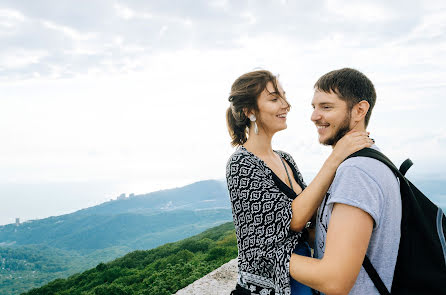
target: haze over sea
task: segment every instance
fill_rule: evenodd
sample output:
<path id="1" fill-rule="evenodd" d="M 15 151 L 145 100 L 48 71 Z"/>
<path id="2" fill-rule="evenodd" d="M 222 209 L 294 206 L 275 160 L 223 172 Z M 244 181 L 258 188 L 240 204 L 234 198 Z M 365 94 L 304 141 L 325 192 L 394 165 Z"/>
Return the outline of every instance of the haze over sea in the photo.
<path id="1" fill-rule="evenodd" d="M 366 1 L 354 2 L 343 0 L 297 1 L 292 0 L 270 1 L 201 0 L 197 1 L 91 1 L 79 5 L 79 1 L 21 1 L 5 0 L 0 2 L 0 139 L 0 224 L 14 223 L 17 216 L 22 221 L 63 214 L 105 202 L 123 193 L 142 194 L 157 190 L 181 186 L 205 179 L 224 179 L 226 161 L 232 152 L 224 116 L 228 103 L 227 98 L 232 82 L 243 73 L 260 68 L 278 73 L 292 107 L 287 119 L 288 129 L 275 135 L 273 146 L 292 154 L 308 182 L 318 170 L 331 150 L 318 144 L 316 129 L 310 121 L 313 84 L 323 74 L 333 69 L 352 67 L 364 72 L 375 84 L 378 98 L 368 129 L 380 148 L 398 165 L 409 156 L 415 164 L 408 175 L 426 191 L 433 190 L 432 197 L 445 209 L 444 185 L 446 178 L 446 128 L 443 121 L 446 102 L 446 2 L 441 0 L 417 1 Z"/>

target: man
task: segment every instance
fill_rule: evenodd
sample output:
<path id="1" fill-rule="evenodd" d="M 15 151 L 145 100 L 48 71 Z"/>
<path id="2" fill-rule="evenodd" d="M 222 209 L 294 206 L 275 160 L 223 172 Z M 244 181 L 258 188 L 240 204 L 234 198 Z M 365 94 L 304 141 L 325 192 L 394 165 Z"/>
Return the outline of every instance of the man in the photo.
<path id="1" fill-rule="evenodd" d="M 336 175 L 317 213 L 316 232 L 314 247 L 316 259 L 293 254 L 290 263 L 291 276 L 302 283 L 326 294 L 380 294 L 362 266 L 366 254 L 388 289 L 390 291 L 399 247 L 401 216 L 401 199 L 398 180 L 386 165 L 374 159 L 363 157 L 354 157 L 343 162 L 337 170 Z M 368 124 L 376 99 L 376 94 L 373 84 L 365 75 L 354 69 L 346 68 L 327 73 L 316 82 L 312 105 L 314 110 L 311 117 L 317 128 L 320 144 L 335 146 L 338 140 L 350 130 L 365 131 Z M 374 144 L 372 148 L 378 149 Z"/>

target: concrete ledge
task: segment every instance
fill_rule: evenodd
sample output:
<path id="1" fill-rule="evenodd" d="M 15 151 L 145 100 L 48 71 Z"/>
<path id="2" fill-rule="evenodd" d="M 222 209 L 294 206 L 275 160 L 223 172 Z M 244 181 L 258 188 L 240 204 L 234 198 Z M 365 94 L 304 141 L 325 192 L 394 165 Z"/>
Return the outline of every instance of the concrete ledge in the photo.
<path id="1" fill-rule="evenodd" d="M 198 295 L 196 294 L 205 295 L 229 295 L 231 291 L 235 289 L 237 278 L 238 267 L 237 266 L 237 259 L 233 259 L 219 268 L 215 270 L 184 288 L 175 293 L 177 295 Z"/>

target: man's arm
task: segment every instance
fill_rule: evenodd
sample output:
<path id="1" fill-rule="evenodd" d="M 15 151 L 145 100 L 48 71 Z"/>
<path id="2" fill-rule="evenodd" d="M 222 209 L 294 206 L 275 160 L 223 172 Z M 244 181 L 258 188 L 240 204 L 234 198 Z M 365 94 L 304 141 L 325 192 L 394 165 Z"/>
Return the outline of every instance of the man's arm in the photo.
<path id="1" fill-rule="evenodd" d="M 293 254 L 290 261 L 290 273 L 293 278 L 304 284 L 322 292 L 328 295 L 335 294 L 348 294 L 355 283 L 363 262 L 366 253 L 373 228 L 373 218 L 366 212 L 358 208 L 340 203 L 334 205 L 327 232 L 325 254 L 321 260 Z"/>

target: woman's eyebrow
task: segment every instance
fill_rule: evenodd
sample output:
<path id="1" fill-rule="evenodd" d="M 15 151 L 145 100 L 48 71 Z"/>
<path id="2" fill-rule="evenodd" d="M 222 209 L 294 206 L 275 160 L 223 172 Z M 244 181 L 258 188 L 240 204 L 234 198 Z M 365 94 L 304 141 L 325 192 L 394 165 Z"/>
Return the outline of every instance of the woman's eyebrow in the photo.
<path id="1" fill-rule="evenodd" d="M 281 94 L 279 92 L 275 91 L 271 92 L 269 92 L 269 95 L 277 95 L 281 96 Z M 285 90 L 283 93 L 283 96 L 287 95 L 286 94 Z"/>

